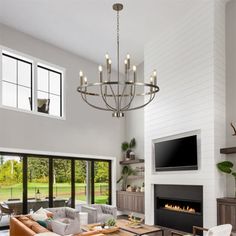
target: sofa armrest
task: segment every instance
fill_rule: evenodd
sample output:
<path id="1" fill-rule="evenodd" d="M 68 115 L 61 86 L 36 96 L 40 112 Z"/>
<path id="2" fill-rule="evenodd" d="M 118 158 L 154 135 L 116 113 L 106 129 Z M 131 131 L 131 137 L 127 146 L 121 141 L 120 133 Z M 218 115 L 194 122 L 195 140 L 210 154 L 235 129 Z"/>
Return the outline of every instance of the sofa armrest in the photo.
<path id="1" fill-rule="evenodd" d="M 79 220 L 80 219 L 79 210 L 73 208 L 67 207 L 66 206 L 65 211 L 66 217 L 73 219 L 75 219 Z"/>
<path id="2" fill-rule="evenodd" d="M 97 223 L 97 216 L 98 212 L 97 214 L 97 209 L 90 206 L 84 205 L 82 205 L 81 208 L 81 212 L 87 212 L 88 214 L 88 221 L 89 225 L 91 223 Z"/>
<path id="3" fill-rule="evenodd" d="M 117 207 L 115 206 L 107 205 L 103 204 L 105 205 L 101 205 L 101 206 L 103 213 L 112 215 L 116 220 L 117 216 Z"/>

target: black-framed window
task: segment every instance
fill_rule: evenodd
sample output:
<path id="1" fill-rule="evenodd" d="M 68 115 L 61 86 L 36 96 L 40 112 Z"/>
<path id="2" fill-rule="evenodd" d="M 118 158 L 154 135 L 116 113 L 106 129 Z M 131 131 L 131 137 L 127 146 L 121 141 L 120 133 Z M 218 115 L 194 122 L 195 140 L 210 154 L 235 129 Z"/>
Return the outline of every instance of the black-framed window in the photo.
<path id="1" fill-rule="evenodd" d="M 30 62 L 3 52 L 2 57 L 2 104 L 6 106 L 23 109 L 28 111 L 32 110 L 32 63 Z"/>
<path id="2" fill-rule="evenodd" d="M 49 103 L 49 114 L 56 116 L 62 116 L 62 73 L 55 70 L 53 70 L 44 66 L 38 65 L 37 68 L 37 98 L 40 99 L 48 99 Z"/>

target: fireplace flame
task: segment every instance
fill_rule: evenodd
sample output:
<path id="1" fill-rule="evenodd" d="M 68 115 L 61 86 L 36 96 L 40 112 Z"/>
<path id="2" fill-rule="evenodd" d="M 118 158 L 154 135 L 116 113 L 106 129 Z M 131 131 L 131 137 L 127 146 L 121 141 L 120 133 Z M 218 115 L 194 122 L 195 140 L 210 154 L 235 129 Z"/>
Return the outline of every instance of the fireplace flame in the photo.
<path id="1" fill-rule="evenodd" d="M 197 212 L 195 210 L 195 209 L 188 206 L 186 207 L 181 207 L 177 205 L 175 205 L 165 204 L 165 208 L 176 211 L 186 212 L 193 213 Z"/>

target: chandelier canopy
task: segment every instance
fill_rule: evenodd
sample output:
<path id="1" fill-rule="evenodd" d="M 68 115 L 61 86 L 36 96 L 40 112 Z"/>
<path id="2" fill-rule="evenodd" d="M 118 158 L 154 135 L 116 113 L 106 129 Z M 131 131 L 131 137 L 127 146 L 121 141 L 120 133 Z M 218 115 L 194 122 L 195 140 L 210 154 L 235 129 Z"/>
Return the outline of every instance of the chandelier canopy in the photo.
<path id="1" fill-rule="evenodd" d="M 119 27 L 119 12 L 123 9 L 123 5 L 119 3 L 113 4 L 113 8 L 117 13 L 117 70 L 115 78 L 112 79 L 112 62 L 107 53 L 105 56 L 105 70 L 101 64 L 98 68 L 99 81 L 89 83 L 86 76 L 80 70 L 80 86 L 78 86 L 77 90 L 81 95 L 83 100 L 89 105 L 94 108 L 101 110 L 108 111 L 112 112 L 113 117 L 124 117 L 124 112 L 142 108 L 150 103 L 154 99 L 156 94 L 159 90 L 159 87 L 157 85 L 157 73 L 155 69 L 153 72 L 148 83 L 142 82 L 137 82 L 137 74 L 136 67 L 137 66 L 133 65 L 131 70 L 131 62 L 129 53 L 124 61 L 124 75 L 120 73 L 120 50 Z M 141 96 L 146 98 L 140 103 L 140 99 L 136 99 Z"/>

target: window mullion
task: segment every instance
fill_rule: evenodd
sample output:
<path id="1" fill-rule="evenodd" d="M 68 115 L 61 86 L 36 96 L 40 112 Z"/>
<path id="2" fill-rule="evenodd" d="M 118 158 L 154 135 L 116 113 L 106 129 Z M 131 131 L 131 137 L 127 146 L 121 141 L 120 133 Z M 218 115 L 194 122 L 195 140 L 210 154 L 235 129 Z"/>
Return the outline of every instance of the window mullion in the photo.
<path id="1" fill-rule="evenodd" d="M 37 93 L 38 79 L 37 62 L 35 61 L 34 60 L 32 64 L 33 68 L 32 81 L 32 90 L 33 98 L 32 96 L 33 102 L 32 104 L 33 110 L 34 111 L 38 112 L 37 111 Z"/>

